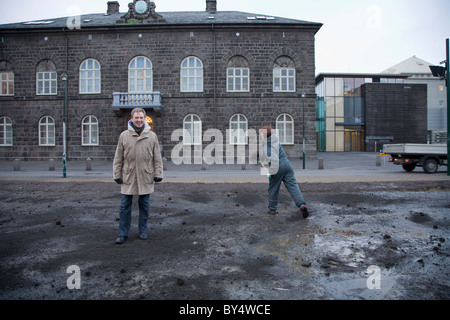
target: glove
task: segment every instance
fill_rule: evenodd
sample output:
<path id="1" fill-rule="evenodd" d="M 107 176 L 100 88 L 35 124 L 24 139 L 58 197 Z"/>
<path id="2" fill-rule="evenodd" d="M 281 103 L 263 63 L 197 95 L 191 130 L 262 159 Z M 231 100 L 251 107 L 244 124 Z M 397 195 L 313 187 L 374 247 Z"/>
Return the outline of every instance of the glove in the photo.
<path id="1" fill-rule="evenodd" d="M 113 180 L 118 184 L 122 184 L 123 182 L 121 178 L 118 178 Z"/>
<path id="2" fill-rule="evenodd" d="M 161 182 L 163 179 L 159 177 L 155 177 L 154 180 L 154 182 Z"/>

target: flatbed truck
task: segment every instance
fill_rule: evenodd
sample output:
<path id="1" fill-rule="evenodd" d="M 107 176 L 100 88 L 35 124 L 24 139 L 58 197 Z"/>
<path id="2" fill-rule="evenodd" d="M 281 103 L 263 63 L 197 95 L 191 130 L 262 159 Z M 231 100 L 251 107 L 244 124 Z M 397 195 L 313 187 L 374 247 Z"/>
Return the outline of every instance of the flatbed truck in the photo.
<path id="1" fill-rule="evenodd" d="M 397 165 L 401 165 L 405 171 L 412 172 L 417 166 L 421 166 L 426 173 L 433 173 L 437 172 L 438 168 L 443 165 L 448 166 L 447 151 L 447 144 L 413 144 L 407 143 L 405 144 L 387 144 L 383 145 L 382 153 L 390 155 L 389 162 Z"/>

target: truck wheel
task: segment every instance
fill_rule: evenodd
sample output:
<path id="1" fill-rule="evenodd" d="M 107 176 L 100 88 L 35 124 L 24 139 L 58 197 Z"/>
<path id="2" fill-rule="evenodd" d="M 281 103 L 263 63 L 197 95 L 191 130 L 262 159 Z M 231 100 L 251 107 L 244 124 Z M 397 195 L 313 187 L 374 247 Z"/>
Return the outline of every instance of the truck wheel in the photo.
<path id="1" fill-rule="evenodd" d="M 427 173 L 436 173 L 438 169 L 439 166 L 437 160 L 433 158 L 430 158 L 426 160 L 423 165 L 423 170 Z"/>
<path id="2" fill-rule="evenodd" d="M 410 172 L 414 170 L 416 166 L 416 164 L 414 163 L 409 163 L 407 164 L 402 164 L 403 169 L 406 171 Z"/>

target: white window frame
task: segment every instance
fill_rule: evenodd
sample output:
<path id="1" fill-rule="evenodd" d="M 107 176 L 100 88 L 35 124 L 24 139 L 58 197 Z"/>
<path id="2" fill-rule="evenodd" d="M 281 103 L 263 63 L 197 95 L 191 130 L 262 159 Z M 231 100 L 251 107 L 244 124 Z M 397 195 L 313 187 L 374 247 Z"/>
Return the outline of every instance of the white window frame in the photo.
<path id="1" fill-rule="evenodd" d="M 193 56 L 189 56 L 184 59 L 181 64 L 180 69 L 180 92 L 203 92 L 203 64 L 201 60 L 197 57 Z"/>
<path id="2" fill-rule="evenodd" d="M 44 72 L 37 72 L 36 75 L 36 95 L 56 95 L 57 93 L 57 73 L 54 71 L 48 71 Z"/>
<path id="3" fill-rule="evenodd" d="M 98 146 L 99 144 L 99 125 L 98 120 L 95 116 L 91 115 L 87 115 L 82 119 L 81 124 L 81 138 L 82 146 Z"/>
<path id="4" fill-rule="evenodd" d="M 273 91 L 276 92 L 295 92 L 296 85 L 295 82 L 296 75 L 295 68 L 281 68 L 277 67 L 273 69 Z"/>
<path id="5" fill-rule="evenodd" d="M 228 68 L 227 71 L 227 92 L 249 92 L 250 90 L 250 72 L 249 68 Z"/>
<path id="6" fill-rule="evenodd" d="M 246 117 L 242 114 L 235 114 L 230 118 L 229 129 L 229 144 L 232 145 L 247 145 L 248 139 L 248 121 Z"/>
<path id="7" fill-rule="evenodd" d="M 199 116 L 195 114 L 189 114 L 184 118 L 183 123 L 183 144 L 186 145 L 201 145 L 202 143 L 202 122 Z M 189 132 L 189 136 L 184 135 L 187 132 Z"/>
<path id="8" fill-rule="evenodd" d="M 55 146 L 55 121 L 52 117 L 48 116 L 43 116 L 39 121 L 39 145 L 45 147 L 51 146 L 49 147 Z"/>
<path id="9" fill-rule="evenodd" d="M 13 146 L 13 133 L 12 122 L 10 118 L 5 116 L 1 117 L 0 118 L 0 146 Z"/>
<path id="10" fill-rule="evenodd" d="M 292 116 L 288 114 L 284 113 L 284 114 L 279 115 L 276 120 L 276 128 L 279 134 L 278 135 L 280 143 L 286 145 L 293 145 L 294 143 L 294 121 Z"/>
<path id="11" fill-rule="evenodd" d="M 128 68 L 128 93 L 148 93 L 153 92 L 153 66 L 151 60 L 144 56 L 137 56 L 130 61 Z M 141 65 L 141 61 L 143 61 L 143 65 Z"/>
<path id="12" fill-rule="evenodd" d="M 94 59 L 90 58 L 83 61 L 80 66 L 79 73 L 79 94 L 101 94 L 101 66 L 99 62 Z M 90 62 L 93 65 L 89 66 Z"/>
<path id="13" fill-rule="evenodd" d="M 14 73 L 12 72 L 0 72 L 0 96 L 13 96 L 14 94 Z"/>

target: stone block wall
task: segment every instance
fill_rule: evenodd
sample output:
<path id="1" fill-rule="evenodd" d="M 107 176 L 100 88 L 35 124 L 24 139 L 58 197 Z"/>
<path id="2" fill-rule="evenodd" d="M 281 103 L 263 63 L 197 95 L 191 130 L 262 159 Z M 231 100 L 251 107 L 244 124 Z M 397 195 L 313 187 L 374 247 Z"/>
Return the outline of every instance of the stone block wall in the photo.
<path id="1" fill-rule="evenodd" d="M 130 110 L 125 110 L 121 116 L 117 116 L 112 109 L 112 92 L 128 92 L 128 63 L 136 56 L 147 56 L 153 64 L 153 91 L 161 91 L 163 107 L 161 114 L 147 109 L 154 122 L 154 129 L 163 147 L 164 156 L 169 158 L 171 149 L 178 143 L 170 140 L 173 130 L 182 128 L 184 116 L 194 113 L 201 118 L 203 131 L 213 128 L 221 130 L 224 134 L 229 127 L 230 118 L 237 112 L 247 116 L 249 128 L 258 129 L 261 125 L 269 123 L 275 126 L 276 117 L 283 113 L 291 115 L 295 122 L 295 145 L 286 147 L 288 154 L 297 157 L 301 155 L 302 133 L 302 103 L 299 92 L 305 89 L 309 94 L 305 101 L 306 147 L 308 156 L 315 156 L 315 87 L 314 30 L 291 27 L 216 26 L 148 27 L 125 26 L 72 30 L 47 29 L 30 32 L 10 32 L 4 35 L 4 41 L 0 46 L 0 61 L 6 61 L 12 66 L 15 78 L 15 93 L 13 97 L 0 96 L 0 117 L 7 116 L 13 121 L 13 147 L 0 147 L 0 159 L 20 158 L 26 160 L 61 158 L 62 150 L 62 123 L 63 89 L 60 77 L 63 72 L 67 72 L 67 160 L 82 160 L 88 158 L 103 160 L 112 159 L 119 134 L 125 129 Z M 180 93 L 180 64 L 187 56 L 196 56 L 203 62 L 204 78 L 204 91 L 199 93 Z M 226 88 L 226 71 L 228 60 L 234 56 L 242 56 L 248 61 L 250 72 L 250 93 L 227 93 Z M 273 61 L 282 56 L 287 56 L 294 61 L 296 70 L 296 93 L 273 93 Z M 50 59 L 56 65 L 58 76 L 58 93 L 53 96 L 36 96 L 36 67 L 42 59 Z M 82 62 L 89 58 L 97 59 L 101 66 L 101 94 L 79 94 L 79 69 Z M 81 146 L 81 120 L 88 115 L 94 115 L 99 121 L 99 146 Z M 50 116 L 55 120 L 56 142 L 55 147 L 41 147 L 38 142 L 38 122 L 42 116 Z"/>

